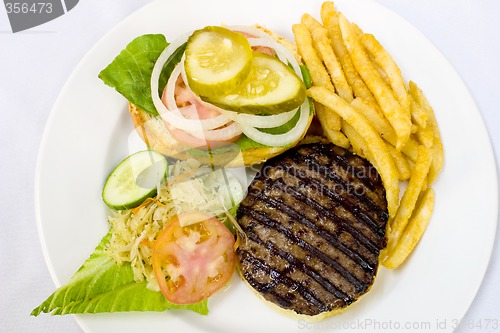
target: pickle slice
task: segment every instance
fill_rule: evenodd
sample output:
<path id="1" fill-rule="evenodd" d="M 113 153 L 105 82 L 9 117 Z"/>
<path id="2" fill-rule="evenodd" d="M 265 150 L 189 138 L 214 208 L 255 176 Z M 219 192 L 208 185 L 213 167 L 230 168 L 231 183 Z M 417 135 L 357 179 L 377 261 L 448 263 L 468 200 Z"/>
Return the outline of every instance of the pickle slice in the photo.
<path id="1" fill-rule="evenodd" d="M 225 109 L 244 113 L 257 114 L 275 114 L 292 110 L 301 106 L 306 98 L 306 89 L 303 82 L 292 69 L 276 58 L 259 52 L 253 52 L 253 54 L 250 72 L 243 82 L 234 91 L 227 91 L 212 95 L 202 96 L 204 100 Z"/>
<path id="2" fill-rule="evenodd" d="M 187 77 L 190 88 L 199 96 L 215 95 L 222 94 L 227 91 L 232 91 L 243 82 L 249 73 L 252 60 L 252 49 L 247 39 L 241 34 L 222 27 L 214 26 L 209 26 L 196 31 L 189 37 L 185 53 L 186 57 L 184 62 Z"/>

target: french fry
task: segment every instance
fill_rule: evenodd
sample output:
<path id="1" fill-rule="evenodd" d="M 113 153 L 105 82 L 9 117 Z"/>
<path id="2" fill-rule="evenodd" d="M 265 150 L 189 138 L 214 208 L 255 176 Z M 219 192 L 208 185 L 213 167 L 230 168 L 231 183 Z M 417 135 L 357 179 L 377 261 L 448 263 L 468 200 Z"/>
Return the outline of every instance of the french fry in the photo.
<path id="1" fill-rule="evenodd" d="M 409 92 L 412 97 L 415 101 L 428 115 L 429 121 L 434 115 L 431 106 L 421 90 L 415 82 L 411 81 L 409 83 Z"/>
<path id="2" fill-rule="evenodd" d="M 349 102 L 353 99 L 353 92 L 347 81 L 341 66 L 332 48 L 330 40 L 326 29 L 321 26 L 311 31 L 314 46 L 327 69 L 337 93 L 342 98 Z"/>
<path id="3" fill-rule="evenodd" d="M 366 145 L 365 141 L 354 129 L 354 128 L 344 121 L 342 121 L 342 131 L 344 132 L 352 146 L 352 150 L 358 155 L 365 158 L 372 160 L 372 157 L 369 157 L 368 153 L 369 151 Z M 411 175 L 410 169 L 408 163 L 402 153 L 395 149 L 390 143 L 386 143 L 387 147 L 396 167 L 398 171 L 400 181 L 404 181 L 409 179 Z"/>
<path id="4" fill-rule="evenodd" d="M 353 106 L 362 114 L 368 119 L 371 124 L 383 139 L 393 146 L 396 146 L 397 139 L 394 131 L 387 120 L 375 109 L 359 98 L 355 98 L 350 104 Z M 414 162 L 417 158 L 418 154 L 418 147 L 419 145 L 417 141 L 410 137 L 410 139 L 406 143 L 401 149 L 401 152 L 410 160 Z"/>
<path id="5" fill-rule="evenodd" d="M 429 186 L 433 184 L 437 178 L 444 164 L 444 160 L 443 147 L 442 143 L 440 139 L 435 137 L 434 139 L 433 150 L 433 161 L 435 161 L 431 166 L 430 171 L 428 177 L 428 184 Z"/>
<path id="6" fill-rule="evenodd" d="M 444 151 L 440 133 L 437 122 L 435 117 L 434 112 L 428 101 L 421 90 L 414 82 L 410 81 L 409 84 L 409 91 L 412 97 L 414 98 L 418 105 L 424 109 L 428 115 L 428 125 L 432 130 L 434 137 L 433 147 L 432 151 L 433 155 L 433 161 L 430 170 L 428 178 L 428 185 L 433 184 L 442 168 L 444 164 Z"/>
<path id="7" fill-rule="evenodd" d="M 352 147 L 352 151 L 359 156 L 366 158 L 368 157 L 368 149 L 365 142 L 362 137 L 358 134 L 354 128 L 345 121 L 342 121 L 342 130 L 345 135 L 348 139 Z"/>
<path id="8" fill-rule="evenodd" d="M 411 113 L 412 121 L 422 128 L 427 128 L 428 113 L 416 102 L 414 98 L 410 94 L 410 109 Z"/>
<path id="9" fill-rule="evenodd" d="M 434 144 L 434 134 L 431 126 L 424 128 L 417 126 L 418 128 L 416 135 L 419 142 L 428 148 L 432 148 Z"/>
<path id="10" fill-rule="evenodd" d="M 427 181 L 427 177 L 432 160 L 432 156 L 429 150 L 424 146 L 420 144 L 418 152 L 418 157 L 407 187 L 402 197 L 396 214 L 390 222 L 389 228 L 390 232 L 388 236 L 388 242 L 383 254 L 389 255 L 395 248 L 399 241 L 413 211 L 418 198 L 421 192 L 423 185 Z"/>
<path id="11" fill-rule="evenodd" d="M 297 44 L 298 50 L 310 72 L 311 78 L 313 85 L 324 87 L 334 92 L 334 87 L 330 80 L 329 74 L 323 65 L 321 60 L 318 56 L 313 46 L 312 36 L 306 26 L 302 24 L 295 24 L 291 27 Z"/>
<path id="12" fill-rule="evenodd" d="M 401 153 L 402 151 L 412 162 L 416 162 L 418 155 L 418 150 L 419 144 L 417 141 L 410 137 L 410 138 L 406 143 L 401 149 Z"/>
<path id="13" fill-rule="evenodd" d="M 323 131 L 328 130 L 340 130 L 340 125 L 337 129 L 337 124 L 335 118 L 336 117 L 331 117 L 331 114 L 336 112 L 331 110 L 327 107 L 321 104 L 314 101 L 313 100 L 315 111 L 315 113 L 320 123 L 323 130 Z"/>
<path id="14" fill-rule="evenodd" d="M 357 37 L 361 37 L 364 33 L 362 29 L 356 24 L 355 23 L 351 23 L 351 25 L 355 34 L 359 36 Z"/>
<path id="15" fill-rule="evenodd" d="M 397 168 L 399 173 L 399 177 L 400 181 L 405 181 L 409 179 L 411 175 L 411 173 L 410 168 L 406 159 L 400 151 L 399 151 L 393 146 L 389 143 L 387 143 L 387 146 L 392 157 Z"/>
<path id="16" fill-rule="evenodd" d="M 308 29 L 311 32 L 318 28 L 323 28 L 323 27 L 320 22 L 319 22 L 309 14 L 308 15 L 307 13 L 303 15 L 301 19 L 301 23 L 305 25 Z"/>
<path id="17" fill-rule="evenodd" d="M 344 133 L 338 130 L 327 130 L 329 131 L 325 132 L 327 137 L 330 141 L 331 142 L 336 145 L 342 147 L 346 149 L 350 149 L 351 147 L 351 143 Z"/>
<path id="18" fill-rule="evenodd" d="M 411 159 L 407 157 L 407 159 L 406 159 L 410 169 L 410 173 L 412 174 L 414 169 L 415 169 L 415 162 L 411 160 Z"/>
<path id="19" fill-rule="evenodd" d="M 333 115 L 339 116 L 335 112 L 321 104 L 316 102 L 314 102 L 315 109 L 317 117 L 320 123 L 324 133 L 327 138 L 333 143 L 344 148 L 349 149 L 351 145 L 347 137 L 338 129 L 333 129 L 330 123 L 334 117 L 330 117 Z"/>
<path id="20" fill-rule="evenodd" d="M 407 88 L 400 69 L 392 57 L 372 34 L 363 34 L 359 39 L 367 51 L 373 58 L 376 64 L 386 73 L 389 84 L 396 96 L 404 111 L 410 116 L 410 99 L 408 95 Z"/>
<path id="21" fill-rule="evenodd" d="M 318 56 L 314 48 L 311 34 L 307 27 L 303 24 L 294 24 L 292 27 L 293 34 L 300 54 L 309 70 L 313 86 L 321 86 L 334 92 L 334 87 L 330 79 L 330 77 L 321 60 Z M 332 130 L 340 130 L 341 126 L 340 119 L 336 113 L 332 112 L 332 117 L 330 125 Z"/>
<path id="22" fill-rule="evenodd" d="M 353 63 L 363 80 L 370 89 L 381 108 L 385 116 L 395 130 L 397 137 L 396 149 L 400 149 L 406 143 L 411 133 L 411 119 L 409 113 L 405 111 L 395 97 L 392 91 L 386 84 L 372 64 L 368 56 L 352 28 L 350 22 L 339 12 L 338 17 L 341 30 L 345 45 L 351 57 Z"/>
<path id="23" fill-rule="evenodd" d="M 380 67 L 373 57 L 370 55 L 369 54 L 369 58 L 372 63 L 372 64 L 379 74 L 384 81 L 389 87 L 390 85 L 389 77 L 382 67 Z"/>
<path id="24" fill-rule="evenodd" d="M 351 88 L 355 97 L 359 97 L 368 102 L 368 101 L 376 103 L 376 101 L 373 95 L 363 81 L 353 64 L 349 54 L 345 46 L 339 24 L 336 10 L 332 1 L 323 2 L 321 9 L 321 18 L 324 26 L 327 30 L 330 38 L 332 47 L 343 70 L 347 81 Z"/>
<path id="25" fill-rule="evenodd" d="M 388 121 L 374 108 L 367 103 L 363 101 L 359 98 L 355 98 L 350 104 L 353 106 L 362 114 L 368 119 L 371 124 L 383 139 L 393 146 L 395 146 L 397 141 L 396 135 L 393 129 L 390 125 Z M 413 161 L 415 161 L 417 157 L 418 153 L 418 143 L 410 137 L 410 138 L 402 148 L 401 151 L 409 158 Z"/>
<path id="26" fill-rule="evenodd" d="M 365 116 L 382 138 L 389 142 L 395 146 L 397 141 L 396 134 L 387 119 L 374 107 L 357 96 L 350 104 L 356 108 L 359 112 Z"/>
<path id="27" fill-rule="evenodd" d="M 432 215 L 435 200 L 434 191 L 430 188 L 423 192 L 416 205 L 416 208 L 401 237 L 399 242 L 383 263 L 386 268 L 393 269 L 399 267 L 407 258 L 420 240 L 427 227 Z"/>
<path id="28" fill-rule="evenodd" d="M 359 113 L 356 109 L 333 92 L 321 87 L 313 87 L 308 90 L 308 94 L 315 100 L 323 105 L 327 105 L 338 114 L 343 120 L 353 127 L 358 134 L 364 138 L 371 161 L 377 169 L 385 186 L 389 215 L 392 216 L 396 213 L 399 201 L 399 174 L 386 145 L 375 130 L 364 116 Z"/>

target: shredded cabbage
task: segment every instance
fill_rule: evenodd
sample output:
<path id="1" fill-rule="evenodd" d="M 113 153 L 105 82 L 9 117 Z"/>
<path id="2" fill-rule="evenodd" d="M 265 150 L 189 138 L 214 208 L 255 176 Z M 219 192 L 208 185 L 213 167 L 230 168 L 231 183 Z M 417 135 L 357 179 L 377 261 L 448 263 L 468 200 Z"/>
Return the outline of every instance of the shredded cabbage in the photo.
<path id="1" fill-rule="evenodd" d="M 227 218 L 225 212 L 229 211 L 241 201 L 243 197 L 242 186 L 234 176 L 224 168 L 213 169 L 208 166 L 203 166 L 193 158 L 185 161 L 178 161 L 173 165 L 169 167 L 169 176 L 166 182 L 159 184 L 156 197 L 147 199 L 139 206 L 130 210 L 114 211 L 108 220 L 111 225 L 111 239 L 105 250 L 118 264 L 130 262 L 134 272 L 134 280 L 139 281 L 147 280 L 149 289 L 159 290 L 153 271 L 151 262 L 152 248 L 157 235 L 162 231 L 168 222 L 176 215 L 193 211 L 203 211 L 218 217 L 223 221 Z"/>

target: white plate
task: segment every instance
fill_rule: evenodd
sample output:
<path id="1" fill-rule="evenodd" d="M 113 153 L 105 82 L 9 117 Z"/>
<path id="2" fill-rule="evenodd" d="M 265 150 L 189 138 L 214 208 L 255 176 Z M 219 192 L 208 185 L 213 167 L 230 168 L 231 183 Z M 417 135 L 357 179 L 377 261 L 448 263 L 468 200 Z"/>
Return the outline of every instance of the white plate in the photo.
<path id="1" fill-rule="evenodd" d="M 498 198 L 495 164 L 487 133 L 475 104 L 460 78 L 435 47 L 415 28 L 393 13 L 371 1 L 337 0 L 336 5 L 346 16 L 377 37 L 396 59 L 406 78 L 417 81 L 435 109 L 441 129 L 446 155 L 446 164 L 435 186 L 437 199 L 432 221 L 416 251 L 401 269 L 390 271 L 381 268 L 372 290 L 344 314 L 315 324 L 311 324 L 282 316 L 263 303 L 242 282 L 235 278 L 229 290 L 210 300 L 210 314 L 205 317 L 189 312 L 99 314 L 75 316 L 85 332 L 239 332 L 279 332 L 330 331 L 335 328 L 357 331 L 410 330 L 451 331 L 466 312 L 478 289 L 487 266 L 495 234 Z M 37 217 L 46 259 L 56 285 L 66 282 L 85 260 L 108 229 L 105 206 L 99 196 L 104 179 L 113 166 L 128 153 L 128 136 L 132 130 L 124 99 L 98 79 L 97 75 L 132 38 L 145 33 L 164 33 L 170 41 L 186 31 L 211 24 L 262 24 L 291 39 L 291 25 L 300 21 L 301 15 L 306 12 L 318 17 L 321 1 L 288 0 L 284 1 L 254 0 L 247 2 L 224 0 L 188 0 L 183 2 L 156 1 L 134 13 L 105 36 L 83 59 L 72 74 L 54 106 L 44 136 L 38 162 L 36 195 Z"/>

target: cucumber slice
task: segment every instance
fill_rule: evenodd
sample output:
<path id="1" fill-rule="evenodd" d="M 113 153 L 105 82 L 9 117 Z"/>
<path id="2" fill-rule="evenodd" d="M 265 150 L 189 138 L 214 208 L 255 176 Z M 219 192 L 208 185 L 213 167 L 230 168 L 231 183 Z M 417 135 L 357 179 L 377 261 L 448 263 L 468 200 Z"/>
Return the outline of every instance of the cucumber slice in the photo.
<path id="1" fill-rule="evenodd" d="M 259 114 L 275 114 L 292 110 L 301 106 L 306 98 L 306 88 L 303 82 L 292 69 L 276 58 L 260 52 L 253 52 L 252 62 L 250 72 L 244 81 L 235 90 L 208 96 L 200 96 L 206 101 L 225 109 L 244 113 Z"/>
<path id="2" fill-rule="evenodd" d="M 110 174 L 107 179 L 103 188 L 102 195 L 103 201 L 111 208 L 119 210 L 126 209 L 130 209 L 138 206 L 147 198 L 156 195 L 157 185 L 165 179 L 168 166 L 167 159 L 161 154 L 152 150 L 145 150 L 132 154 L 119 163 Z"/>
<path id="3" fill-rule="evenodd" d="M 199 95 L 212 95 L 221 93 L 232 90 L 240 84 L 245 79 L 249 72 L 252 59 L 252 50 L 248 41 L 242 34 L 234 32 L 225 28 L 214 26 L 209 26 L 196 31 L 189 37 L 185 53 L 186 57 L 184 63 L 189 85 L 194 92 Z"/>

